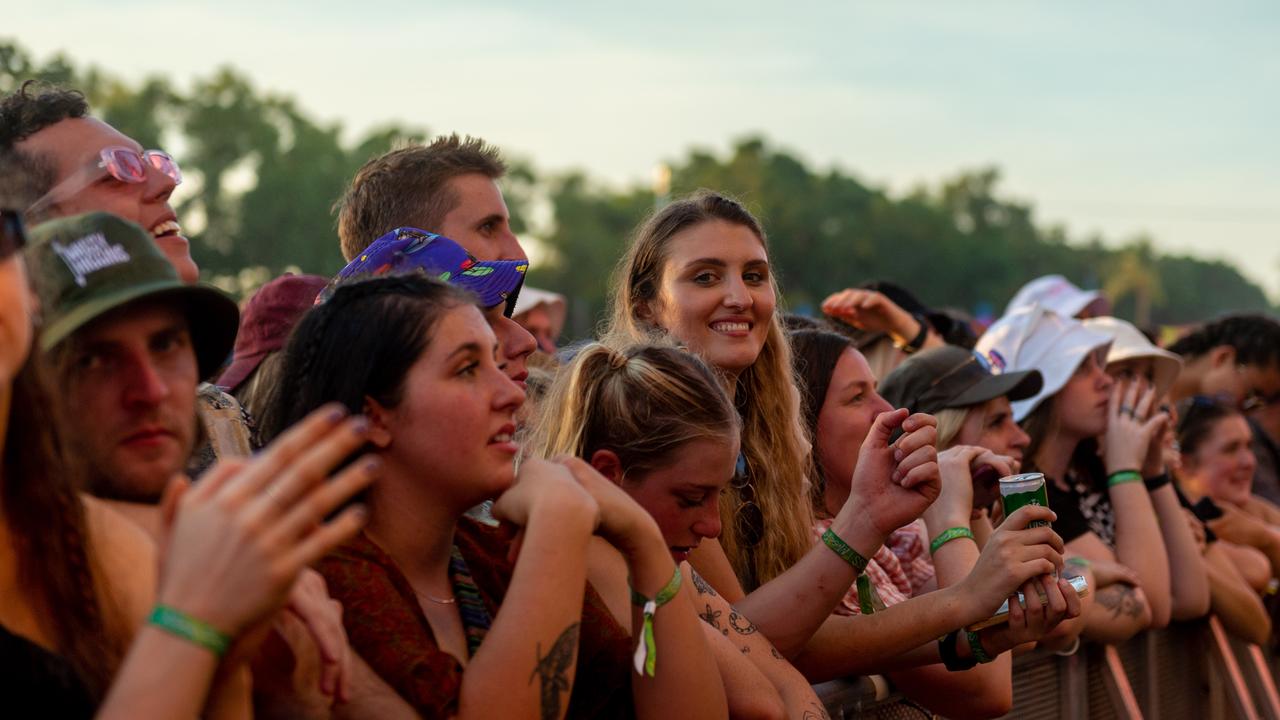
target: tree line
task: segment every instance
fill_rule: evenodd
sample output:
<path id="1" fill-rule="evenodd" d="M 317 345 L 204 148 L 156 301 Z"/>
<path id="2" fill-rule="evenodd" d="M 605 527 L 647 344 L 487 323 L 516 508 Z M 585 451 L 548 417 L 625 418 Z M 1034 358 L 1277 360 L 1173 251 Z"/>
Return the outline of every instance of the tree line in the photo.
<path id="1" fill-rule="evenodd" d="M 1263 291 L 1228 263 L 1158 252 L 1148 236 L 1110 244 L 1101 237 L 1071 238 L 1065 228 L 1037 223 L 1032 205 L 1000 195 L 998 168 L 982 168 L 895 196 L 840 169 L 818 169 L 761 137 L 746 137 L 722 155 L 695 148 L 667 164 L 669 188 L 637 183 L 619 188 L 599 183 L 583 171 L 541 172 L 532 161 L 516 160 L 504 187 L 517 232 L 532 233 L 546 250 L 529 281 L 570 297 L 569 337 L 586 337 L 603 315 L 610 273 L 636 225 L 667 198 L 705 187 L 733 193 L 761 218 L 769 235 L 773 260 L 788 307 L 803 311 L 815 307 L 828 292 L 874 279 L 895 281 L 913 290 L 929 305 L 998 315 L 1019 285 L 1036 276 L 1057 271 L 1083 286 L 1103 288 L 1115 302 L 1116 314 L 1146 324 L 1182 324 L 1230 310 L 1274 311 Z M 242 294 L 286 269 L 330 275 L 342 266 L 331 207 L 361 164 L 400 143 L 427 139 L 428 129 L 394 119 L 344 143 L 341 123 L 315 119 L 289 95 L 256 87 L 246 72 L 222 66 L 180 90 L 171 79 L 159 75 L 128 81 L 94 65 L 79 65 L 60 53 L 41 62 L 16 42 L 0 40 L 0 93 L 11 93 L 29 78 L 83 90 L 95 114 L 148 147 L 165 147 L 177 156 L 188 184 L 176 209 L 191 240 L 193 255 L 209 277 Z M 547 204 L 549 220 L 533 229 L 526 221 L 536 203 Z"/>

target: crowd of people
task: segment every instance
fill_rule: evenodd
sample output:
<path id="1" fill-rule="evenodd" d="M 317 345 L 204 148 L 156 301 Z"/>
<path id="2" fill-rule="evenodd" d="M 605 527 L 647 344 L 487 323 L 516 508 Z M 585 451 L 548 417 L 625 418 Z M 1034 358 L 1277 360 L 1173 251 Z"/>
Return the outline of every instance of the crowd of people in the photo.
<path id="1" fill-rule="evenodd" d="M 853 674 L 883 674 L 920 709 L 952 717 L 998 717 L 1013 709 L 1013 655 L 1035 648 L 1065 654 L 1211 613 L 1247 642 L 1271 643 L 1270 597 L 1280 566 L 1280 321 L 1261 314 L 1233 314 L 1193 327 L 1166 348 L 1111 312 L 1105 298 L 1055 275 L 1030 281 L 989 328 L 921 303 L 911 289 L 883 281 L 833 291 L 814 318 L 784 312 L 763 224 L 739 201 L 710 189 L 672 200 L 637 227 L 610 283 L 611 312 L 595 338 L 558 349 L 566 298 L 524 285 L 529 264 L 498 185 L 506 167 L 493 145 L 456 134 L 394 150 L 365 163 L 335 207 L 344 268 L 335 278 L 285 274 L 264 286 L 243 305 L 203 283 L 169 198 L 183 177 L 175 160 L 93 117 L 81 93 L 31 83 L 0 101 L 0 657 L 6 705 L 44 717 L 515 718 L 828 718 L 811 684 Z M 1039 472 L 1048 500 L 1004 509 L 1000 478 Z"/>

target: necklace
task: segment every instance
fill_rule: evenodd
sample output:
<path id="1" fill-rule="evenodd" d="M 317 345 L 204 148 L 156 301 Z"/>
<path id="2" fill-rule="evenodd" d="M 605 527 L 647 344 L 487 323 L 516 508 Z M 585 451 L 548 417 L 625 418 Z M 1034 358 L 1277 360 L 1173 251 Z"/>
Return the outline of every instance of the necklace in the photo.
<path id="1" fill-rule="evenodd" d="M 458 601 L 456 597 L 442 598 L 438 598 L 428 594 L 420 592 L 414 589 L 415 594 L 420 598 L 425 599 L 435 604 L 448 605 L 454 604 Z"/>

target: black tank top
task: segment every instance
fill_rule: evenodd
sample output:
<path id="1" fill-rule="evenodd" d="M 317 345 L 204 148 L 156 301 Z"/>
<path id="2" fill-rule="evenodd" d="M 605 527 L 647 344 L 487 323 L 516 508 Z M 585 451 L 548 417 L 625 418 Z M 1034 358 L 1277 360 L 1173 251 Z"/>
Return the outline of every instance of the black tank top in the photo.
<path id="1" fill-rule="evenodd" d="M 15 718 L 92 718 L 95 711 L 95 704 L 87 686 L 68 660 L 28 639 L 13 633 L 0 624 L 0 695 L 4 708 L 3 716 Z"/>

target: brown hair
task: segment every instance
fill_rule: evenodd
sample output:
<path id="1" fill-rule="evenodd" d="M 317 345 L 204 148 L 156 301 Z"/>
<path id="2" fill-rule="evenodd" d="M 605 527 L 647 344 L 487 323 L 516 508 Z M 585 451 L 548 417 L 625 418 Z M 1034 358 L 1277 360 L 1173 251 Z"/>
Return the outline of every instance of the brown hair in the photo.
<path id="1" fill-rule="evenodd" d="M 276 350 L 268 353 L 250 375 L 237 387 L 230 392 L 249 413 L 252 418 L 262 418 L 270 399 L 274 388 L 283 381 L 283 350 Z"/>
<path id="2" fill-rule="evenodd" d="M 496 148 L 476 137 L 459 137 L 456 133 L 438 138 L 428 145 L 415 144 L 393 150 L 369 161 L 358 170 L 345 194 L 333 207 L 338 215 L 338 231 L 343 255 L 349 262 L 380 236 L 398 227 L 411 226 L 430 231 L 437 231 L 445 216 L 458 206 L 459 200 L 448 184 L 452 178 L 469 174 L 481 174 L 495 180 L 505 175 L 507 169 Z"/>
<path id="3" fill-rule="evenodd" d="M 817 431 L 818 420 L 839 358 L 848 350 L 858 351 L 852 341 L 845 336 L 819 328 L 796 330 L 789 334 L 795 359 L 796 373 L 803 402 L 802 417 L 811 437 L 813 462 L 810 468 L 811 486 L 811 500 L 815 512 L 825 515 L 826 479 L 818 461 L 821 439 Z"/>
<path id="4" fill-rule="evenodd" d="M 59 653 L 69 661 L 96 700 L 102 700 L 122 656 L 122 629 L 117 607 L 110 603 L 92 552 L 82 501 L 72 478 L 76 473 L 55 433 L 49 397 L 39 364 L 30 358 L 14 380 L 3 457 L 3 510 L 15 543 L 19 577 L 24 588 L 30 588 L 38 602 L 34 606 L 44 609 L 39 618 L 56 642 Z"/>
<path id="5" fill-rule="evenodd" d="M 735 516 L 742 496 L 726 492 L 721 499 L 722 530 L 720 542 L 745 589 L 752 590 L 794 565 L 812 547 L 812 509 L 807 495 L 805 431 L 799 420 L 800 401 L 793 373 L 790 347 L 776 311 L 771 319 L 762 351 L 754 364 L 739 375 L 734 399 L 742 416 L 742 452 L 746 460 L 749 484 L 763 515 L 763 533 L 755 547 L 749 547 L 740 539 Z M 641 341 L 662 330 L 641 317 L 639 308 L 651 305 L 656 299 L 671 239 L 681 232 L 705 222 L 720 220 L 748 228 L 768 251 L 764 230 L 758 220 L 736 200 L 710 190 L 700 190 L 653 213 L 637 230 L 615 273 L 609 336 Z M 770 274 L 770 284 L 777 295 L 775 275 Z"/>
<path id="6" fill-rule="evenodd" d="M 636 344 L 618 351 L 598 342 L 581 350 L 570 365 L 560 371 L 540 409 L 540 417 L 529 448 L 545 457 L 566 453 L 588 459 L 597 450 L 608 449 L 617 454 L 625 476 L 639 476 L 665 466 L 672 454 L 689 441 L 702 438 L 729 439 L 737 436 L 739 420 L 716 375 L 697 357 L 669 344 Z"/>

